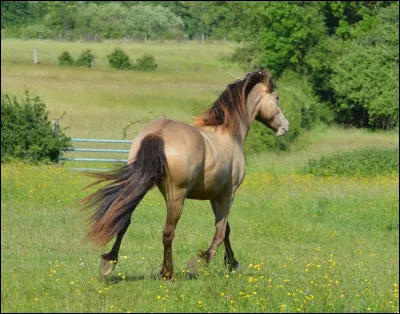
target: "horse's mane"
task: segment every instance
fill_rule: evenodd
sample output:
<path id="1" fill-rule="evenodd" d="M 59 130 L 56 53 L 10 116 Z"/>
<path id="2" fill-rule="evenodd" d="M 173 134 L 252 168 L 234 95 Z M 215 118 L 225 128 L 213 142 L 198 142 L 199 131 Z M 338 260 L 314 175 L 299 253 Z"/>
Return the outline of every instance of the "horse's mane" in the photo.
<path id="1" fill-rule="evenodd" d="M 266 70 L 258 70 L 247 73 L 243 79 L 239 79 L 228 85 L 211 107 L 203 114 L 195 118 L 193 125 L 200 126 L 216 126 L 223 125 L 229 132 L 233 136 L 237 135 L 239 128 L 241 122 L 247 123 L 247 117 L 246 98 L 255 85 L 261 82 L 265 83 L 270 91 L 273 91 L 275 87 L 275 83 L 270 76 L 269 72 Z"/>

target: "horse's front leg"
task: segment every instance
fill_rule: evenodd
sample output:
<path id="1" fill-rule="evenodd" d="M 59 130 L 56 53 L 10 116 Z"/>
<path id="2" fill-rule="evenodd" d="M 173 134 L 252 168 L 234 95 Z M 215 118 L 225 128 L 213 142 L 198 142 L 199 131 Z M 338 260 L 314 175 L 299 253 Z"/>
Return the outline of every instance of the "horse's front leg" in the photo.
<path id="1" fill-rule="evenodd" d="M 210 246 L 208 250 L 204 251 L 200 251 L 200 255 L 205 259 L 208 264 L 212 258 L 215 254 L 216 251 L 219 246 L 225 239 L 229 213 L 233 199 L 233 193 L 223 193 L 216 198 L 210 201 L 212 206 L 215 217 L 215 221 L 216 231 L 214 237 Z"/>
<path id="2" fill-rule="evenodd" d="M 172 242 L 174 238 L 176 226 L 180 218 L 183 209 L 184 197 L 181 197 L 176 200 L 172 201 L 167 201 L 167 214 L 166 223 L 163 229 L 163 236 L 164 254 L 163 265 L 161 269 L 160 274 L 164 279 L 171 279 L 173 274 L 172 248 Z"/>
<path id="3" fill-rule="evenodd" d="M 234 253 L 231 247 L 229 238 L 230 230 L 229 222 L 227 222 L 227 224 L 224 241 L 225 248 L 225 252 L 224 259 L 226 265 L 228 265 L 230 271 L 232 271 L 239 268 L 239 264 L 237 260 L 234 257 Z"/>

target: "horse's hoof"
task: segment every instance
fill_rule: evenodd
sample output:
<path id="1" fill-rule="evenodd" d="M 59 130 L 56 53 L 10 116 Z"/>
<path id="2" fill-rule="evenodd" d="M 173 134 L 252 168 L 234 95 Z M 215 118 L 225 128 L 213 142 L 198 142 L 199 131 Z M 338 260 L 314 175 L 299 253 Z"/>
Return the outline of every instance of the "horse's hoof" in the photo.
<path id="1" fill-rule="evenodd" d="M 100 272 L 103 277 L 110 275 L 114 270 L 117 262 L 117 260 L 109 260 L 102 257 L 101 261 L 100 262 Z"/>
<path id="2" fill-rule="evenodd" d="M 195 256 L 189 260 L 187 264 L 187 268 L 190 272 L 194 272 L 198 270 L 200 267 L 205 265 L 206 263 L 206 261 L 204 257 L 200 256 Z"/>
<path id="3" fill-rule="evenodd" d="M 161 268 L 160 274 L 163 280 L 171 280 L 172 278 L 173 273 L 169 271 L 168 271 L 163 268 L 162 270 Z"/>
<path id="4" fill-rule="evenodd" d="M 241 266 L 240 265 L 238 261 L 236 260 L 234 260 L 233 263 L 233 268 L 232 266 L 233 270 L 236 270 L 240 269 Z"/>
<path id="5" fill-rule="evenodd" d="M 241 268 L 241 266 L 236 260 L 235 263 L 233 267 L 231 267 L 231 271 L 240 270 Z"/>

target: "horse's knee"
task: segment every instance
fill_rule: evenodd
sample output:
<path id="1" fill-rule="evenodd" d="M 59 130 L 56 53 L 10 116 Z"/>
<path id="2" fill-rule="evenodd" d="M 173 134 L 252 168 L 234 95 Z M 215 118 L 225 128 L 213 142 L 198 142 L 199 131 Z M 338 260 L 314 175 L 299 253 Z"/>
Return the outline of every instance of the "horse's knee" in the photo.
<path id="1" fill-rule="evenodd" d="M 166 245 L 171 244 L 175 234 L 175 229 L 167 228 L 166 227 L 163 231 L 163 244 Z"/>

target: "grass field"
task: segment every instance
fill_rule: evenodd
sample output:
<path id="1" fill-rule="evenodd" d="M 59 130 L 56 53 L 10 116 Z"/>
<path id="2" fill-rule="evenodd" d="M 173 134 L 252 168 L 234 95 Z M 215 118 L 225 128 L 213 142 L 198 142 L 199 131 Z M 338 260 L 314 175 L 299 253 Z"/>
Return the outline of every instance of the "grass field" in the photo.
<path id="1" fill-rule="evenodd" d="M 85 242 L 81 216 L 75 202 L 90 192 L 81 190 L 91 179 L 59 166 L 33 166 L 17 163 L 1 164 L 1 312 L 310 312 L 398 312 L 399 256 L 399 174 L 385 176 L 317 177 L 295 174 L 309 159 L 331 153 L 369 146 L 382 147 L 399 147 L 399 132 L 378 132 L 318 126 L 311 131 L 303 134 L 288 152 L 264 153 L 247 158 L 247 176 L 237 193 L 230 216 L 232 247 L 242 268 L 231 273 L 223 266 L 223 246 L 219 249 L 212 263 L 193 274 L 187 271 L 186 264 L 199 250 L 208 248 L 215 230 L 212 209 L 207 201 L 186 200 L 182 217 L 178 225 L 173 247 L 175 277 L 174 281 L 162 281 L 158 275 L 162 261 L 162 230 L 166 212 L 164 202 L 159 192 L 154 190 L 147 194 L 135 212 L 132 223 L 123 241 L 116 270 L 111 278 L 105 280 L 99 276 L 99 255 L 111 247 L 97 248 Z M 231 46 L 222 44 L 202 45 L 196 43 L 174 44 L 123 44 L 124 49 L 138 57 L 146 51 L 156 54 L 160 69 L 155 73 L 119 72 L 108 69 L 99 62 L 95 69 L 59 68 L 49 62 L 34 66 L 25 51 L 37 45 L 40 52 L 67 49 L 75 56 L 86 47 L 98 48 L 99 60 L 112 50 L 114 43 L 92 44 L 10 40 L 2 41 L 2 89 L 19 95 L 26 87 L 43 99 L 49 109 L 50 119 L 67 112 L 61 123 L 70 137 L 122 139 L 122 126 L 134 119 L 142 119 L 127 130 L 127 138 L 132 138 L 145 121 L 164 115 L 170 118 L 189 122 L 192 116 L 204 110 L 233 78 L 228 72 L 241 76 L 244 72 L 234 65 L 222 62 L 220 58 L 233 51 Z M 184 71 L 176 72 L 175 60 L 186 60 Z M 205 65 L 199 71 L 193 68 L 200 62 Z"/>

